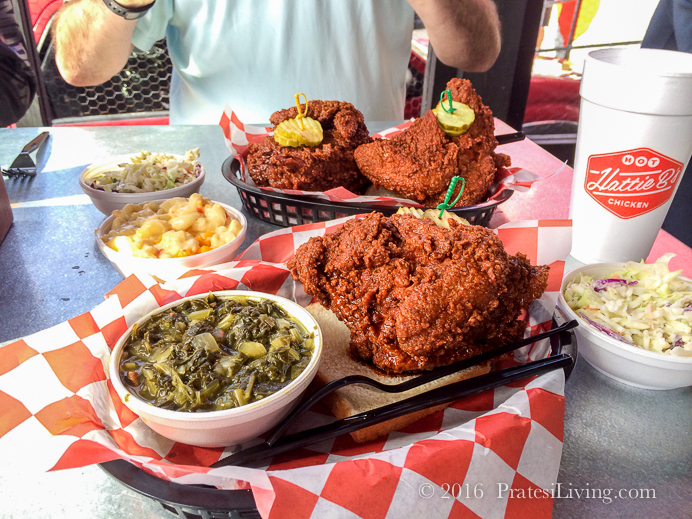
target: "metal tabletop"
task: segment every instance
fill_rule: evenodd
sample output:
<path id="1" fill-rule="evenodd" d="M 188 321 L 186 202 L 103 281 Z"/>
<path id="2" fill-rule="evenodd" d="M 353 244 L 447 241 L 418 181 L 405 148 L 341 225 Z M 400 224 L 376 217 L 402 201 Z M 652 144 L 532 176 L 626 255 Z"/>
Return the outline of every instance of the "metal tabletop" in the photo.
<path id="1" fill-rule="evenodd" d="M 32 179 L 4 179 L 13 208 L 14 222 L 0 249 L 0 344 L 51 327 L 95 307 L 122 279 L 97 249 L 93 232 L 104 217 L 81 191 L 76 178 L 86 165 L 118 155 L 144 150 L 182 153 L 199 145 L 207 176 L 200 192 L 207 197 L 241 209 L 238 193 L 221 175 L 221 165 L 229 155 L 219 126 L 133 126 L 115 127 L 48 128 L 52 135 L 38 156 L 39 173 Z M 692 518 L 692 388 L 667 391 L 647 391 L 620 384 L 594 370 L 581 358 L 567 383 L 564 444 L 559 479 L 561 497 L 554 500 L 554 517 Z M 168 518 L 173 516 L 153 501 L 144 498 L 112 480 L 97 465 L 51 473 L 11 473 L 5 466 L 0 473 L 0 486 L 6 499 L 0 499 L 0 517 L 101 518 L 131 517 Z M 6 167 L 25 145 L 44 128 L 0 129 L 0 165 Z M 258 236 L 279 228 L 249 216 L 245 250 Z M 367 125 L 372 133 L 389 127 L 395 123 L 381 122 Z M 557 210 L 546 197 L 546 217 L 554 218 Z M 530 154 L 548 154 L 536 146 L 530 150 Z M 647 498 L 629 497 L 649 489 Z M 515 194 L 511 202 L 519 205 L 522 194 Z M 541 206 L 535 190 L 531 203 Z M 564 201 L 564 190 L 554 199 Z"/>

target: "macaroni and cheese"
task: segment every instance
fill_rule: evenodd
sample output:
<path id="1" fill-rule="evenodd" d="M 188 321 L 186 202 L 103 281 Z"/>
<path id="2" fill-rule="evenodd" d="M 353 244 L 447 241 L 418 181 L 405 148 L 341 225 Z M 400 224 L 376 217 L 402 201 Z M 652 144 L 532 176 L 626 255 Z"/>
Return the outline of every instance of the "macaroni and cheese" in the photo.
<path id="1" fill-rule="evenodd" d="M 160 202 L 148 202 L 144 204 L 128 204 L 121 210 L 113 211 L 114 219 L 109 232 L 102 237 L 103 242 L 112 249 L 118 252 L 124 252 L 136 257 L 149 258 L 177 258 L 203 253 L 222 246 L 234 239 L 242 229 L 241 223 L 230 217 L 221 205 L 213 202 L 198 193 L 194 193 L 187 199 L 179 197 Z"/>

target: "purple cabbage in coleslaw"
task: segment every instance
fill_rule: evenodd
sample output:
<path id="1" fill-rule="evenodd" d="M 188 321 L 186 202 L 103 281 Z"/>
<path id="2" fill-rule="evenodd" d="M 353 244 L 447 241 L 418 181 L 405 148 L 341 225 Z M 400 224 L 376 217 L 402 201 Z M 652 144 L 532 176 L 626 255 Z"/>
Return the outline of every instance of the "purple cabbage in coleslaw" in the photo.
<path id="1" fill-rule="evenodd" d="M 612 338 L 618 340 L 627 344 L 634 345 L 631 341 L 626 340 L 624 337 L 608 328 L 594 321 L 588 317 L 582 312 L 578 314 L 586 321 L 594 327 L 601 331 Z"/>
<path id="2" fill-rule="evenodd" d="M 594 291 L 599 292 L 604 291 L 609 286 L 635 285 L 638 284 L 638 280 L 631 281 L 615 278 L 611 278 L 609 279 L 600 279 L 593 281 L 593 287 Z"/>

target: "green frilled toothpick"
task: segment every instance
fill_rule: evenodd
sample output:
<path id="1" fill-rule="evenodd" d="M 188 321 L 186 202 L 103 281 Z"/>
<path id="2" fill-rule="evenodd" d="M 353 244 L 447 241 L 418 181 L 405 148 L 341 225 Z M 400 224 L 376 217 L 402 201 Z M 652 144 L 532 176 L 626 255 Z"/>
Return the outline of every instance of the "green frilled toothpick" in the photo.
<path id="1" fill-rule="evenodd" d="M 454 176 L 451 180 L 450 184 L 447 191 L 444 202 L 438 205 L 437 208 L 441 210 L 439 216 L 438 214 L 438 219 L 441 219 L 443 214 L 445 210 L 453 207 L 458 202 L 462 195 L 465 185 L 465 179 L 460 176 Z M 449 202 L 453 194 L 457 184 L 460 179 L 462 183 L 461 188 L 457 197 L 451 204 Z"/>
<path id="2" fill-rule="evenodd" d="M 453 104 L 451 90 L 452 89 L 448 89 L 440 93 L 440 104 L 444 111 L 451 114 L 458 109 L 454 108 L 453 109 Z M 449 109 L 447 109 L 444 105 L 444 97 L 446 93 L 447 95 L 447 99 L 449 103 Z"/>

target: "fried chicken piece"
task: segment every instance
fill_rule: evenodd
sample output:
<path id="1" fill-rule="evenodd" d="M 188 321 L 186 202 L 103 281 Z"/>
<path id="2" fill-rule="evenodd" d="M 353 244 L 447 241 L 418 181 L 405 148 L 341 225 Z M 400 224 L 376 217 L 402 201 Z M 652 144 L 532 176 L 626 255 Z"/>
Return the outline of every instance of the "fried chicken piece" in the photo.
<path id="1" fill-rule="evenodd" d="M 359 195 L 368 181 L 360 173 L 353 157 L 353 152 L 358 146 L 372 141 L 365 125 L 363 115 L 352 104 L 344 102 L 311 100 L 308 104 L 307 116 L 317 120 L 322 125 L 324 137 L 322 143 L 317 146 L 284 147 L 274 141 L 273 136 L 267 136 L 259 143 L 249 143 L 247 161 L 250 176 L 258 186 L 311 191 L 323 191 L 342 186 Z M 269 121 L 275 126 L 283 121 L 297 116 L 297 108 L 293 107 L 273 113 Z M 303 104 L 300 111 L 306 111 Z"/>
<path id="2" fill-rule="evenodd" d="M 549 266 L 532 266 L 523 254 L 512 256 L 506 253 L 501 242 L 493 232 L 480 226 L 466 226 L 450 220 L 450 229 L 439 228 L 433 222 L 404 214 L 385 217 L 379 213 L 372 213 L 362 220 L 351 220 L 333 234 L 312 238 L 300 247 L 288 265 L 293 278 L 300 281 L 306 291 L 335 313 L 351 330 L 351 352 L 385 371 L 395 373 L 424 370 L 453 363 L 476 354 L 514 342 L 523 336 L 524 323 L 518 319 L 521 311 L 546 290 Z"/>
<path id="3" fill-rule="evenodd" d="M 434 207 L 443 202 L 452 176 L 463 176 L 465 183 L 463 194 L 455 206 L 460 207 L 475 204 L 483 200 L 498 168 L 511 165 L 508 155 L 494 153 L 497 143 L 494 134 L 494 120 L 490 109 L 484 105 L 468 80 L 454 78 L 446 85 L 451 91 L 453 100 L 467 105 L 475 112 L 475 119 L 466 133 L 455 137 L 448 136 L 438 124 L 436 115 L 430 110 L 405 130 L 388 140 L 382 139 L 360 146 L 354 155 L 361 172 L 375 184 L 429 207 Z M 460 181 L 452 199 L 456 198 L 461 187 Z"/>

